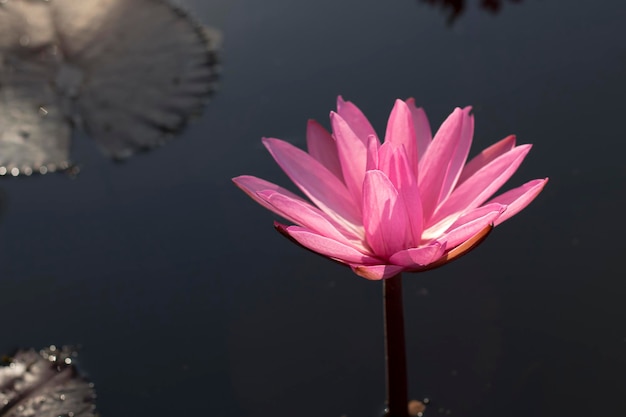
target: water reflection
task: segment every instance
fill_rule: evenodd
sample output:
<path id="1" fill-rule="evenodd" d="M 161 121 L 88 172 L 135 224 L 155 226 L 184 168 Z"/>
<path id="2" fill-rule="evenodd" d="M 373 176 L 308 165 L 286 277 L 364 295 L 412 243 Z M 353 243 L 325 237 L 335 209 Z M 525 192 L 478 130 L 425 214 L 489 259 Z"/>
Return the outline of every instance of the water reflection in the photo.
<path id="1" fill-rule="evenodd" d="M 439 6 L 445 10 L 448 14 L 447 22 L 450 24 L 454 23 L 459 16 L 466 10 L 466 0 L 421 0 L 421 1 L 435 6 Z M 480 0 L 477 5 L 482 9 L 494 14 L 499 12 L 505 0 Z M 516 3 L 521 3 L 522 0 L 508 0 L 509 2 Z"/>
<path id="2" fill-rule="evenodd" d="M 70 145 L 73 128 L 82 127 L 98 144 L 104 153 L 114 158 L 124 158 L 138 150 L 149 149 L 162 144 L 185 126 L 190 116 L 197 114 L 214 88 L 217 76 L 215 51 L 219 43 L 219 34 L 193 22 L 186 13 L 160 0 L 0 0 L 0 175 L 44 173 L 70 167 Z"/>

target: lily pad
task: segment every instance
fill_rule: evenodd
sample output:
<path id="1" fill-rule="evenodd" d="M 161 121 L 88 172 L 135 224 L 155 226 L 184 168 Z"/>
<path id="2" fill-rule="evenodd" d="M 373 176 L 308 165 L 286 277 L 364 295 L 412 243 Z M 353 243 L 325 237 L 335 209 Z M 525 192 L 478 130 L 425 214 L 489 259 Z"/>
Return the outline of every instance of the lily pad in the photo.
<path id="1" fill-rule="evenodd" d="M 116 159 L 125 158 L 139 150 L 150 149 L 163 144 L 184 128 L 191 117 L 200 113 L 217 80 L 217 64 L 216 51 L 220 42 L 220 34 L 194 22 L 187 13 L 163 0 L 5 0 L 0 2 L 0 175 L 42 173 L 70 167 L 71 134 L 75 127 L 83 128 L 98 144 L 104 153 Z"/>
<path id="2" fill-rule="evenodd" d="M 51 346 L 38 352 L 32 349 L 19 351 L 11 357 L 5 360 L 6 364 L 0 367 L 0 417 L 96 417 L 95 402 L 96 395 L 92 384 L 80 376 L 73 362 L 76 355 L 72 349 L 66 347 L 62 348 Z"/>

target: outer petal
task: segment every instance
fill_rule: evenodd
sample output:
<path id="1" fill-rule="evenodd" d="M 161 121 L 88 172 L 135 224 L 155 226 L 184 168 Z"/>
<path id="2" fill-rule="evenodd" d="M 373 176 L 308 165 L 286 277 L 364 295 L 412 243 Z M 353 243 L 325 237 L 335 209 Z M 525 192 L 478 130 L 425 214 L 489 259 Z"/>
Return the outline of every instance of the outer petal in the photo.
<path id="1" fill-rule="evenodd" d="M 258 196 L 272 206 L 274 212 L 287 219 L 316 233 L 333 239 L 348 245 L 354 246 L 365 252 L 369 252 L 363 245 L 360 237 L 336 224 L 324 213 L 317 208 L 306 202 L 296 199 L 290 197 L 277 192 L 267 190 L 259 192 Z"/>
<path id="2" fill-rule="evenodd" d="M 457 107 L 452 114 L 442 124 L 419 164 L 419 186 L 422 198 L 425 218 L 429 218 L 436 208 L 438 203 L 444 181 L 447 175 L 450 163 L 460 140 L 464 117 L 464 112 Z"/>
<path id="3" fill-rule="evenodd" d="M 263 142 L 276 161 L 290 178 L 319 208 L 336 221 L 350 229 L 357 229 L 361 224 L 360 208 L 354 202 L 344 184 L 320 163 L 305 152 L 284 141 L 278 139 L 264 138 Z"/>
<path id="4" fill-rule="evenodd" d="M 378 280 L 390 278 L 402 272 L 403 272 L 404 268 L 400 266 L 394 265 L 360 265 L 354 264 L 350 265 L 353 271 L 358 275 L 369 280 Z"/>
<path id="5" fill-rule="evenodd" d="M 379 264 L 381 260 L 362 253 L 354 247 L 345 244 L 334 240 L 328 237 L 317 234 L 310 230 L 299 226 L 286 226 L 279 223 L 274 223 L 278 231 L 292 239 L 297 243 L 312 251 L 324 256 L 343 263 L 368 265 L 373 264 Z"/>
<path id="6" fill-rule="evenodd" d="M 531 148 L 531 145 L 521 145 L 495 159 L 495 160 L 485 166 L 459 186 L 439 209 L 435 214 L 433 221 L 436 222 L 453 214 L 465 212 L 480 205 L 485 201 L 507 181 L 517 169 Z"/>
<path id="7" fill-rule="evenodd" d="M 432 140 L 432 135 L 430 125 L 427 117 L 425 111 L 421 108 L 416 107 L 414 98 L 409 98 L 406 102 L 412 115 L 413 123 L 416 136 L 417 146 L 418 160 L 421 160 Z"/>
<path id="8" fill-rule="evenodd" d="M 440 236 L 437 240 L 441 242 L 446 242 L 448 249 L 451 249 L 470 239 L 486 227 L 493 224 L 506 210 L 506 206 L 498 204 L 490 204 L 476 209 L 461 217 L 456 221 L 444 235 Z"/>
<path id="9" fill-rule="evenodd" d="M 335 140 L 327 130 L 317 122 L 314 120 L 309 120 L 307 126 L 307 136 L 306 134 L 308 153 L 317 160 L 340 179 L 343 180 L 343 176 L 337 150 Z"/>
<path id="10" fill-rule="evenodd" d="M 295 200 L 308 204 L 309 203 L 290 191 L 279 186 L 254 176 L 243 175 L 238 177 L 233 178 L 232 181 L 249 196 L 258 203 L 267 209 L 273 212 L 276 212 L 274 208 L 263 199 L 256 194 L 261 191 L 268 190 L 278 192 Z"/>
<path id="11" fill-rule="evenodd" d="M 388 121 L 384 144 L 391 143 L 399 147 L 404 147 L 407 157 L 409 165 L 411 168 L 413 175 L 417 177 L 418 161 L 416 136 L 412 117 L 408 105 L 400 100 L 396 100 L 395 104 Z"/>
<path id="12" fill-rule="evenodd" d="M 360 137 L 353 131 L 348 123 L 337 113 L 331 112 L 330 117 L 334 135 L 336 140 L 339 158 L 341 165 L 344 179 L 347 187 L 356 201 L 360 201 L 362 197 L 362 191 L 363 181 L 366 169 L 368 156 L 368 136 Z"/>
<path id="13" fill-rule="evenodd" d="M 434 262 L 440 258 L 444 253 L 446 249 L 446 244 L 444 243 L 434 242 L 428 245 L 420 247 L 408 249 L 398 252 L 391 256 L 390 261 L 391 263 L 405 267 L 409 270 L 419 267 L 425 266 Z"/>
<path id="14" fill-rule="evenodd" d="M 489 203 L 495 203 L 507 205 L 507 209 L 494 223 L 496 226 L 518 213 L 531 203 L 543 189 L 549 178 L 533 180 L 519 187 L 504 193 L 492 199 Z"/>
<path id="15" fill-rule="evenodd" d="M 460 184 L 470 177 L 483 167 L 498 157 L 513 149 L 515 146 L 516 139 L 515 135 L 511 135 L 485 149 L 481 153 L 477 155 L 469 162 L 465 165 L 457 183 Z"/>
<path id="16" fill-rule="evenodd" d="M 409 220 L 407 215 L 405 202 L 391 182 L 383 172 L 378 170 L 366 172 L 363 188 L 363 222 L 367 242 L 377 256 L 386 258 L 399 251 L 408 247 L 411 238 L 409 229 Z"/>
<path id="17" fill-rule="evenodd" d="M 337 99 L 337 112 L 347 123 L 355 134 L 364 141 L 365 141 L 368 136 L 372 135 L 377 136 L 375 131 L 368 120 L 357 106 L 349 101 L 344 101 L 340 95 Z"/>

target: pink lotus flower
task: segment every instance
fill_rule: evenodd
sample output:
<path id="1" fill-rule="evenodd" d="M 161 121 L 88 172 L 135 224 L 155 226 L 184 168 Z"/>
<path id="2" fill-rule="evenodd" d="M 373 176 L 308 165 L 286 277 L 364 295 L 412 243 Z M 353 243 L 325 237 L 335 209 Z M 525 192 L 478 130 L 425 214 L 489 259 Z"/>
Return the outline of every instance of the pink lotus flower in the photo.
<path id="1" fill-rule="evenodd" d="M 466 164 L 474 129 L 474 120 L 469 107 L 456 109 L 443 123 L 433 138 L 425 112 L 415 106 L 413 99 L 397 100 L 388 121 L 385 139 L 382 145 L 368 120 L 354 104 L 338 97 L 337 112 L 331 112 L 332 135 L 315 121 L 309 121 L 307 129 L 307 153 L 280 139 L 264 138 L 263 143 L 279 165 L 311 202 L 307 201 L 279 186 L 252 176 L 239 176 L 233 180 L 240 188 L 261 205 L 295 224 L 291 226 L 275 223 L 277 230 L 311 251 L 350 266 L 356 274 L 368 279 L 384 279 L 405 271 L 420 271 L 430 269 L 450 261 L 469 251 L 484 239 L 491 229 L 521 211 L 538 195 L 548 179 L 536 179 L 487 201 L 516 172 L 532 145 L 515 146 L 515 136 L 509 136 L 484 150 Z"/>

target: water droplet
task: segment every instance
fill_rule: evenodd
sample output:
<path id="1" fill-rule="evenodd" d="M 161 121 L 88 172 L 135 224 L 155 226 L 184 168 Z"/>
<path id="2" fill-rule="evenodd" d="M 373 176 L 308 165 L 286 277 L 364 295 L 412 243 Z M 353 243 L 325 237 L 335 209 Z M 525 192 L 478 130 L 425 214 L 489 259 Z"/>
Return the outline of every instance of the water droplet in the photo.
<path id="1" fill-rule="evenodd" d="M 11 169 L 11 175 L 14 176 L 14 177 L 19 175 L 19 173 L 20 173 L 18 168 L 16 167 L 15 167 Z"/>
<path id="2" fill-rule="evenodd" d="M 28 46 L 30 43 L 30 37 L 26 35 L 24 35 L 20 37 L 19 42 L 21 46 Z"/>
<path id="3" fill-rule="evenodd" d="M 49 112 L 48 111 L 44 106 L 40 106 L 38 110 L 39 115 L 43 117 L 47 116 Z"/>
<path id="4" fill-rule="evenodd" d="M 1 174 L 3 176 L 7 174 L 7 168 L 5 167 L 0 167 L 0 176 Z"/>

